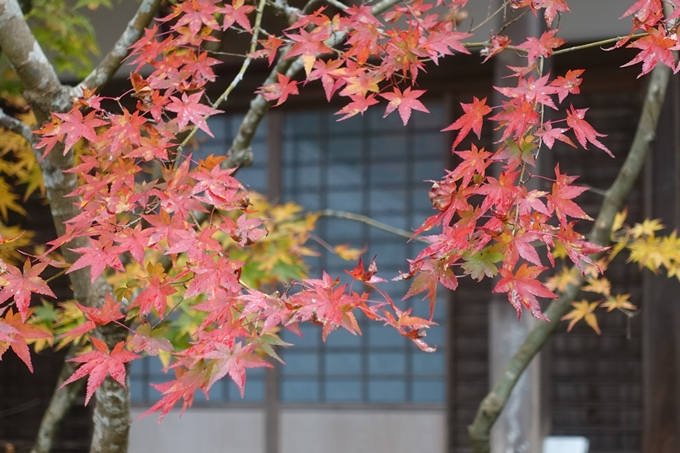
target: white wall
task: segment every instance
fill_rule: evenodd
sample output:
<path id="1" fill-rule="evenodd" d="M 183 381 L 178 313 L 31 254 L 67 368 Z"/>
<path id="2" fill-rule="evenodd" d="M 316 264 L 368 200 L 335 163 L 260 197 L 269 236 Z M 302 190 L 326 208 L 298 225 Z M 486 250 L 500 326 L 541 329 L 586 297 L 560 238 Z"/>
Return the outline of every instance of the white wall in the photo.
<path id="1" fill-rule="evenodd" d="M 445 414 L 443 410 L 345 410 L 311 409 L 299 410 L 287 409 L 280 412 L 279 453 L 412 453 L 416 452 L 445 453 Z M 153 415 L 132 423 L 129 453 L 265 453 L 265 439 L 264 409 L 200 408 L 187 409 L 180 420 L 178 411 L 172 411 L 159 425 L 158 417 Z M 134 419 L 144 411 L 136 408 L 133 412 Z"/>
<path id="2" fill-rule="evenodd" d="M 178 411 L 172 411 L 158 424 L 158 415 L 152 415 L 140 420 L 135 420 L 144 410 L 134 408 L 132 414 L 134 421 L 131 428 L 129 453 L 264 453 L 264 411 L 257 409 L 192 408 L 187 410 L 180 419 Z"/>
<path id="3" fill-rule="evenodd" d="M 444 411 L 400 410 L 367 410 L 363 411 L 349 410 L 298 410 L 284 410 L 281 414 L 280 437 L 280 453 L 413 453 L 417 452 L 444 453 L 446 439 Z"/>

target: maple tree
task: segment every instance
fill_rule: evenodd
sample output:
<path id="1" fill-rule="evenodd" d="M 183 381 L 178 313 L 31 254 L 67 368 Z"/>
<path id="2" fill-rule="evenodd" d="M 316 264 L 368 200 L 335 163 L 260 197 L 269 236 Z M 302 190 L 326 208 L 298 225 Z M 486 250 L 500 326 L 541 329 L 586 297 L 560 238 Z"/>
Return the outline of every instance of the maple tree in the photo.
<path id="1" fill-rule="evenodd" d="M 510 38 L 496 33 L 483 43 L 467 42 L 472 34 L 458 30 L 456 14 L 464 10 L 467 0 L 429 2 L 384 0 L 372 6 L 332 3 L 339 13 L 311 2 L 302 11 L 284 2 L 193 0 L 175 3 L 153 24 L 160 0 L 144 0 L 116 47 L 75 88 L 63 85 L 33 35 L 16 0 L 0 0 L 0 45 L 13 65 L 37 124 L 35 129 L 2 112 L 0 124 L 27 141 L 36 154 L 59 238 L 25 256 L 22 270 L 7 258 L 0 262 L 0 354 L 10 347 L 31 368 L 26 340 L 39 344 L 76 345 L 68 362 L 81 364 L 60 384 L 60 393 L 72 382 L 87 377 L 86 401 L 97 398 L 93 452 L 126 451 L 129 420 L 113 425 L 101 422 L 126 411 L 126 364 L 145 355 L 160 355 L 176 379 L 155 386 L 163 396 L 148 412 L 163 416 L 178 404 L 189 408 L 197 391 L 208 393 L 217 380 L 229 375 L 243 393 L 248 368 L 272 366 L 262 355 L 279 361 L 274 347 L 283 345 L 276 332 L 310 322 L 322 325 L 324 339 L 337 328 L 360 334 L 356 313 L 395 329 L 425 351 L 433 350 L 424 340 L 424 330 L 433 323 L 399 307 L 380 286 L 389 283 L 377 275 L 376 261 L 347 270 L 355 285 L 340 284 L 338 275 L 312 279 L 289 268 L 303 267 L 304 244 L 314 220 L 289 222 L 291 207 L 282 214 L 253 195 L 238 181 L 236 167 L 248 159 L 248 144 L 269 106 L 280 106 L 311 82 L 320 80 L 327 98 L 342 98 L 341 121 L 386 102 L 384 117 L 396 111 L 406 126 L 413 111 L 429 112 L 416 81 L 428 63 L 439 64 L 442 58 L 479 49 L 486 60 L 507 50 L 524 55 L 524 65 L 508 68 L 514 85 L 495 88 L 505 99 L 493 106 L 484 98 L 461 104 L 464 114 L 443 130 L 457 133 L 452 149 L 461 162 L 432 185 L 429 197 L 436 212 L 413 232 L 428 245 L 395 280 L 412 281 L 404 298 L 425 294 L 433 311 L 439 284 L 455 291 L 461 278 L 498 278 L 492 292 L 505 294 L 519 316 L 525 311 L 554 327 L 559 319 L 584 320 L 598 330 L 593 312 L 601 302 L 578 301 L 569 315 L 564 310 L 581 288 L 608 296 L 602 305 L 608 309 L 633 310 L 625 295 L 611 296 L 601 275 L 605 266 L 597 257 L 605 252 L 616 214 L 644 159 L 632 151 L 624 164 L 627 180 L 612 188 L 589 239 L 574 231 L 576 220 L 592 220 L 574 200 L 586 190 L 555 166 L 551 192 L 529 188 L 541 147 L 552 149 L 556 140 L 612 153 L 586 118 L 587 110 L 561 104 L 578 93 L 584 72 L 575 68 L 555 77 L 543 70 L 545 61 L 565 48 L 554 18 L 570 11 L 565 0 L 527 0 L 506 2 L 505 7 L 543 15 L 548 31 L 512 46 Z M 613 45 L 641 50 L 629 65 L 642 63 L 640 76 L 651 72 L 658 97 L 669 69 L 679 71 L 672 52 L 679 49 L 675 24 L 680 4 L 669 2 L 664 16 L 661 0 L 640 0 L 623 15 L 634 17 L 630 36 L 610 40 Z M 188 144 L 199 129 L 212 136 L 206 119 L 217 113 L 257 57 L 275 67 L 257 92 L 228 156 L 193 157 Z M 211 102 L 205 93 L 221 60 L 211 57 L 208 44 L 230 28 L 251 35 L 240 71 L 221 96 Z M 664 266 L 677 276 L 676 237 L 656 238 L 653 224 L 626 230 L 625 238 L 645 239 L 628 245 L 633 259 L 653 268 Z M 48 306 L 30 308 L 31 294 L 55 297 L 42 273 L 50 266 L 70 275 L 75 301 L 56 308 L 57 323 L 49 321 Z M 134 66 L 130 91 L 112 99 L 96 91 L 111 78 L 125 58 Z M 501 408 L 484 406 L 470 430 L 475 451 L 487 451 L 489 429 Z M 499 133 L 495 149 L 459 149 L 471 132 L 478 137 L 489 122 Z M 284 16 L 289 23 L 279 34 L 264 33 L 261 20 L 267 7 Z M 539 277 L 560 258 L 569 258 L 575 270 L 560 279 L 546 282 Z M 4 240 L 22 248 L 20 232 L 2 232 Z M 277 292 L 276 285 L 294 280 L 296 291 Z M 560 299 L 544 312 L 538 299 Z M 11 197 L 0 209 L 22 210 Z M 544 330 L 532 353 L 538 350 L 552 330 Z M 432 8 L 444 4 L 449 10 L 445 16 Z M 515 368 L 517 378 L 526 365 L 526 359 Z M 506 396 L 514 383 L 500 383 Z M 545 107 L 555 110 L 550 120 L 544 117 Z"/>

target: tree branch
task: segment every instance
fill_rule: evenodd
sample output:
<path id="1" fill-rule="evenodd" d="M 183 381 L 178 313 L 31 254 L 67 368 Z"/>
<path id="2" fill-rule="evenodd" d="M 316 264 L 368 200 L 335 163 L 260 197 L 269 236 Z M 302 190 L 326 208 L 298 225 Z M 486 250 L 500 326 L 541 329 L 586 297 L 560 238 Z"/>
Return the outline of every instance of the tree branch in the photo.
<path id="1" fill-rule="evenodd" d="M 580 275 L 578 283 L 569 286 L 558 300 L 552 301 L 544 314 L 551 322 L 539 322 L 531 331 L 517 352 L 512 358 L 491 391 L 482 402 L 472 424 L 468 428 L 473 453 L 488 453 L 490 449 L 490 433 L 493 425 L 503 409 L 516 383 L 535 355 L 540 351 L 557 327 L 562 317 L 569 311 L 571 303 L 577 295 L 584 280 Z M 614 182 L 605 195 L 600 211 L 590 235 L 590 241 L 600 245 L 608 244 L 614 218 L 633 186 L 644 165 L 645 159 L 655 137 L 658 120 L 664 100 L 671 69 L 663 65 L 658 65 L 652 72 L 646 94 L 642 112 L 633 142 L 625 161 Z"/>
<path id="2" fill-rule="evenodd" d="M 296 22 L 302 13 L 302 11 L 296 7 L 290 6 L 286 0 L 270 0 L 269 4 L 274 12 L 278 15 L 284 16 L 289 24 L 290 25 Z"/>
<path id="3" fill-rule="evenodd" d="M 56 72 L 33 35 L 25 20 L 20 6 L 17 0 L 0 0 L 0 45 L 9 61 L 17 73 L 24 87 L 24 97 L 28 100 L 32 107 L 36 106 L 44 112 L 55 111 L 61 112 L 69 109 L 72 104 L 71 97 L 73 90 L 62 85 L 59 80 Z"/>
<path id="4" fill-rule="evenodd" d="M 65 361 L 58 377 L 57 382 L 48 407 L 43 416 L 35 443 L 30 453 L 49 453 L 59 428 L 60 422 L 72 406 L 73 402 L 80 392 L 85 381 L 80 380 L 63 388 L 60 388 L 64 381 L 70 377 L 76 369 L 76 363 Z M 75 357 L 77 349 L 76 343 L 72 343 L 66 355 L 65 359 Z"/>
<path id="5" fill-rule="evenodd" d="M 20 135 L 26 139 L 30 145 L 34 144 L 34 140 L 35 138 L 30 128 L 25 124 L 19 120 L 7 114 L 0 108 L 0 126 L 8 130 Z"/>
<path id="6" fill-rule="evenodd" d="M 92 89 L 102 86 L 112 78 L 115 73 L 120 67 L 123 60 L 128 55 L 130 46 L 140 39 L 145 29 L 156 15 L 160 6 L 161 0 L 143 0 L 139 7 L 135 16 L 131 19 L 126 28 L 116 43 L 106 56 L 100 63 L 77 87 Z"/>
<path id="7" fill-rule="evenodd" d="M 260 123 L 270 108 L 271 103 L 265 100 L 263 96 L 258 94 L 251 100 L 250 107 L 243 120 L 228 152 L 229 156 L 223 163 L 223 167 L 232 167 L 249 164 L 252 160 L 252 152 L 250 145 Z M 295 58 L 283 59 L 290 49 L 290 45 L 282 50 L 277 64 L 263 83 L 265 85 L 276 83 L 278 79 L 277 74 L 281 73 L 291 77 L 301 70 L 303 66 L 301 57 Z M 382 0 L 371 8 L 371 14 L 378 15 L 402 0 Z M 342 41 L 346 35 L 345 33 L 337 33 L 327 40 L 326 43 L 330 48 Z M 302 13 L 307 14 L 312 7 L 316 4 L 316 0 L 311 0 L 305 7 Z"/>
<path id="8" fill-rule="evenodd" d="M 39 125 L 49 120 L 51 112 L 62 112 L 70 110 L 73 104 L 73 97 L 77 90 L 62 85 L 55 71 L 27 25 L 17 0 L 0 0 L 0 46 L 17 73 L 24 87 L 24 96 L 30 105 Z M 91 453 L 126 453 L 130 423 L 129 410 L 129 392 L 107 376 L 107 382 L 96 392 L 97 402 L 94 419 L 94 432 Z M 79 177 L 75 174 L 63 172 L 74 167 L 74 155 L 72 150 L 65 154 L 60 143 L 40 163 L 44 183 L 57 236 L 65 235 L 65 223 L 81 212 L 78 198 L 66 196 L 76 189 Z M 110 288 L 101 276 L 92 284 L 87 268 L 69 274 L 75 299 L 85 306 L 94 307 L 101 306 Z M 88 238 L 77 238 L 61 247 L 62 254 L 69 263 L 75 262 L 79 256 L 71 250 L 89 245 Z M 127 332 L 121 326 L 114 326 L 96 333 L 112 348 Z M 56 433 L 55 429 L 45 426 L 39 432 Z M 47 423 L 57 424 L 58 420 L 47 419 Z M 50 407 L 48 411 L 54 409 L 56 414 L 60 409 Z M 58 398 L 53 400 L 57 405 Z M 46 442 L 39 439 L 40 444 Z"/>
<path id="9" fill-rule="evenodd" d="M 375 220 L 367 216 L 343 211 L 338 211 L 327 209 L 316 213 L 321 217 L 328 217 L 337 218 L 355 221 L 365 224 L 377 229 L 399 236 L 409 239 L 413 238 L 413 232 L 397 228 Z M 416 237 L 412 239 L 419 242 L 430 243 L 430 242 L 420 237 Z"/>

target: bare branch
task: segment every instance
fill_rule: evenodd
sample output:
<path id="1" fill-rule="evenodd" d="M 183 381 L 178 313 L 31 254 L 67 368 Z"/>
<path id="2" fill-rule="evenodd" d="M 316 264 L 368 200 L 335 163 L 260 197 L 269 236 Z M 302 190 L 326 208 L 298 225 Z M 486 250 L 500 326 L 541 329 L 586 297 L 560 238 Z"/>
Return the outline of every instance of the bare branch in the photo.
<path id="1" fill-rule="evenodd" d="M 78 366 L 72 362 L 65 361 L 58 377 L 57 382 L 48 407 L 43 416 L 36 440 L 30 453 L 49 453 L 59 429 L 60 422 L 72 406 L 75 399 L 80 392 L 84 384 L 85 380 L 80 380 L 63 388 L 60 388 L 64 381 L 70 377 Z M 65 359 L 73 358 L 76 354 L 77 346 L 72 342 Z"/>
<path id="2" fill-rule="evenodd" d="M 409 239 L 413 238 L 413 232 L 393 227 L 387 224 L 375 220 L 367 216 L 349 212 L 326 209 L 317 213 L 321 217 L 328 217 L 337 218 L 355 221 L 365 224 L 377 229 L 399 236 Z M 420 242 L 431 243 L 420 237 L 416 237 L 412 240 Z"/>
<path id="3" fill-rule="evenodd" d="M 271 104 L 259 94 L 254 97 L 233 141 L 229 153 L 229 158 L 223 162 L 223 166 L 239 166 L 252 162 L 252 151 L 249 146 L 262 119 L 268 111 Z M 290 45 L 282 51 L 277 64 L 262 85 L 277 83 L 279 73 L 293 76 L 303 68 L 302 58 L 286 59 L 282 58 L 290 49 Z M 382 0 L 371 8 L 371 14 L 376 15 L 380 14 L 402 0 Z M 330 48 L 341 42 L 345 37 L 346 33 L 337 33 L 325 42 Z M 311 0 L 303 10 L 303 14 L 308 13 L 316 3 L 316 0 Z"/>
<path id="4" fill-rule="evenodd" d="M 264 8 L 266 0 L 260 0 L 257 9 L 257 13 L 255 21 L 249 50 L 247 58 L 243 62 L 239 71 L 225 91 L 211 104 L 213 108 L 217 108 L 222 103 L 226 101 L 231 93 L 242 80 L 247 69 L 252 61 L 251 53 L 254 53 L 257 45 L 257 39 L 259 35 Z M 183 147 L 194 137 L 198 130 L 198 126 L 194 126 L 189 133 L 184 139 L 178 148 L 175 163 L 181 158 Z M 211 115 L 207 115 L 203 118 L 207 119 Z"/>
<path id="5" fill-rule="evenodd" d="M 473 453 L 488 453 L 490 449 L 490 433 L 493 425 L 503 409 L 515 385 L 535 355 L 540 351 L 557 327 L 562 317 L 569 311 L 571 303 L 577 295 L 584 280 L 581 275 L 577 283 L 569 286 L 559 299 L 552 302 L 544 313 L 550 323 L 539 322 L 531 331 L 520 348 L 510 361 L 491 391 L 482 402 L 473 422 L 468 428 Z M 645 159 L 655 137 L 658 121 L 670 75 L 670 68 L 659 64 L 653 71 L 648 85 L 642 112 L 631 148 L 614 182 L 605 195 L 600 211 L 590 235 L 590 241 L 600 245 L 606 245 L 609 241 L 614 218 L 634 184 L 644 165 Z"/>
<path id="6" fill-rule="evenodd" d="M 275 14 L 284 16 L 289 24 L 291 25 L 296 22 L 302 13 L 302 11 L 296 7 L 290 6 L 286 0 L 272 0 L 268 2 Z"/>
<path id="7" fill-rule="evenodd" d="M 61 85 L 56 72 L 33 35 L 25 20 L 20 6 L 17 0 L 0 0 L 0 45 L 9 61 L 17 73 L 24 87 L 24 95 L 30 104 L 39 106 L 43 111 L 64 111 L 69 109 L 72 103 L 71 98 L 72 90 Z"/>
<path id="8" fill-rule="evenodd" d="M 138 11 L 128 24 L 126 28 L 114 46 L 100 63 L 78 86 L 80 88 L 94 89 L 103 85 L 110 80 L 121 65 L 122 61 L 128 55 L 130 46 L 140 39 L 144 30 L 156 15 L 160 6 L 161 0 L 143 0 L 139 7 Z"/>
<path id="9" fill-rule="evenodd" d="M 327 3 L 343 11 L 349 8 L 348 6 L 344 4 L 337 0 L 326 0 Z"/>
<path id="10" fill-rule="evenodd" d="M 30 128 L 25 124 L 19 120 L 13 117 L 8 115 L 0 108 L 0 126 L 8 130 L 18 134 L 25 138 L 29 144 L 33 144 L 35 138 Z"/>

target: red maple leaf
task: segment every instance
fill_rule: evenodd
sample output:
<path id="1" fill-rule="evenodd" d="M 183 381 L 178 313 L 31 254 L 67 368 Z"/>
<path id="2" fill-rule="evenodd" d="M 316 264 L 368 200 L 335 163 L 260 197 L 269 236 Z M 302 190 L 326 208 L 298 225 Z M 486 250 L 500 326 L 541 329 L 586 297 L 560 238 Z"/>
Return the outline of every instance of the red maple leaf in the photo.
<path id="1" fill-rule="evenodd" d="M 441 131 L 460 130 L 453 144 L 452 148 L 455 148 L 467 135 L 471 130 L 477 135 L 478 139 L 481 138 L 481 130 L 483 122 L 483 117 L 493 111 L 490 107 L 486 105 L 486 97 L 481 100 L 473 96 L 473 102 L 469 104 L 461 103 L 461 105 L 465 113 L 452 124 Z"/>
<path id="2" fill-rule="evenodd" d="M 454 152 L 464 160 L 451 172 L 451 177 L 455 180 L 462 177 L 463 180 L 461 186 L 464 187 L 468 186 L 470 182 L 476 175 L 485 176 L 485 170 L 491 162 L 489 159 L 492 155 L 491 153 L 486 151 L 483 147 L 478 149 L 473 143 L 470 151 L 460 151 Z"/>
<path id="3" fill-rule="evenodd" d="M 574 231 L 573 229 L 575 222 L 570 222 L 567 226 L 561 225 L 557 238 L 564 247 L 569 257 L 578 269 L 584 272 L 584 263 L 599 267 L 590 256 L 591 254 L 600 253 L 608 248 L 586 241 L 584 236 Z"/>
<path id="4" fill-rule="evenodd" d="M 411 316 L 411 308 L 403 311 L 395 307 L 397 317 L 396 320 L 390 312 L 384 311 L 384 319 L 387 325 L 394 327 L 400 334 L 410 339 L 422 350 L 426 352 L 436 352 L 436 347 L 428 346 L 423 339 L 426 336 L 423 330 L 437 324 L 419 317 Z"/>
<path id="5" fill-rule="evenodd" d="M 338 115 L 343 114 L 346 114 L 337 121 L 341 121 L 349 118 L 359 113 L 363 114 L 371 105 L 379 104 L 379 101 L 375 99 L 375 95 L 372 94 L 366 97 L 360 94 L 357 94 L 349 96 L 352 101 L 340 110 L 334 114 Z"/>
<path id="6" fill-rule="evenodd" d="M 118 271 L 124 272 L 125 268 L 119 257 L 123 250 L 120 246 L 112 246 L 112 242 L 104 243 L 91 238 L 90 240 L 91 246 L 72 249 L 72 251 L 82 255 L 66 272 L 67 274 L 83 268 L 89 266 L 91 267 L 91 281 L 94 282 L 99 275 L 103 272 L 107 265 Z"/>
<path id="7" fill-rule="evenodd" d="M 251 24 L 246 15 L 255 9 L 255 5 L 245 5 L 245 0 L 232 0 L 232 4 L 230 5 L 225 4 L 219 11 L 224 15 L 224 19 L 222 29 L 225 30 L 230 27 L 235 23 L 237 23 L 247 31 L 252 34 Z"/>
<path id="8" fill-rule="evenodd" d="M 100 307 L 86 307 L 76 303 L 75 304 L 78 308 L 87 318 L 86 322 L 61 335 L 60 338 L 73 338 L 78 337 L 95 329 L 97 325 L 102 326 L 126 317 L 121 312 L 122 304 L 117 302 L 108 292 L 105 298 L 104 306 Z"/>
<path id="9" fill-rule="evenodd" d="M 170 97 L 171 103 L 165 107 L 168 110 L 177 113 L 178 128 L 182 129 L 190 122 L 194 124 L 212 137 L 214 137 L 205 120 L 204 116 L 222 113 L 222 111 L 200 103 L 204 91 L 200 91 L 190 96 L 183 92 L 181 100 L 174 96 Z"/>
<path id="10" fill-rule="evenodd" d="M 46 147 L 45 152 L 45 156 L 49 153 L 56 143 L 65 137 L 64 146 L 64 156 L 73 146 L 79 139 L 84 138 L 92 142 L 97 141 L 97 135 L 94 128 L 108 124 L 106 121 L 96 118 L 97 112 L 93 110 L 84 117 L 81 111 L 76 107 L 70 113 L 53 113 L 61 122 L 50 124 L 35 132 L 45 136 L 36 146 L 36 148 Z"/>
<path id="11" fill-rule="evenodd" d="M 24 323 L 25 319 L 17 313 L 15 314 L 11 306 L 6 314 L 4 319 L 0 317 L 0 359 L 9 346 L 26 365 L 31 372 L 33 371 L 29 348 L 26 341 L 28 339 L 52 338 L 51 334 L 42 330 L 39 327 Z M 28 314 L 33 310 L 31 309 Z"/>
<path id="12" fill-rule="evenodd" d="M 411 115 L 411 110 L 415 110 L 427 113 L 429 113 L 429 111 L 417 98 L 421 96 L 426 90 L 413 90 L 409 87 L 406 88 L 403 93 L 401 91 L 396 85 L 392 93 L 381 94 L 381 96 L 389 101 L 387 108 L 383 117 L 386 117 L 396 109 L 397 109 L 405 127 Z"/>
<path id="13" fill-rule="evenodd" d="M 122 386 L 126 387 L 125 381 L 126 371 L 124 364 L 141 357 L 134 353 L 123 349 L 125 344 L 122 340 L 114 346 L 113 350 L 110 351 L 106 343 L 94 337 L 90 337 L 95 350 L 86 353 L 68 360 L 72 362 L 83 363 L 60 387 L 61 388 L 89 374 L 86 393 L 85 405 L 87 405 L 91 397 L 103 382 L 105 378 L 109 375 Z"/>
<path id="14" fill-rule="evenodd" d="M 310 81 L 321 79 L 321 80 L 327 100 L 330 101 L 334 93 L 342 86 L 346 83 L 345 79 L 339 77 L 340 73 L 345 70 L 340 69 L 344 62 L 343 60 L 339 59 L 326 61 L 321 59 L 315 61 L 314 68 L 308 75 L 307 80 Z"/>
<path id="15" fill-rule="evenodd" d="M 659 17 L 662 15 L 663 11 L 661 0 L 638 0 L 620 17 L 622 18 L 634 14 L 635 16 L 640 22 L 645 23 L 650 18 Z"/>
<path id="16" fill-rule="evenodd" d="M 296 56 L 301 56 L 304 66 L 306 74 L 309 75 L 314 65 L 317 54 L 324 54 L 332 51 L 324 42 L 330 35 L 330 30 L 317 28 L 310 33 L 303 29 L 299 29 L 299 34 L 287 34 L 287 36 L 295 42 L 283 58 L 287 59 Z"/>
<path id="17" fill-rule="evenodd" d="M 260 58 L 263 56 L 267 56 L 269 66 L 271 66 L 276 58 L 278 49 L 283 45 L 284 41 L 274 35 L 269 34 L 266 40 L 257 40 L 264 48 L 252 53 L 253 54 L 248 55 L 253 58 Z"/>
<path id="18" fill-rule="evenodd" d="M 244 346 L 240 343 L 235 343 L 232 348 L 222 343 L 217 343 L 214 350 L 205 354 L 203 358 L 215 360 L 215 364 L 211 371 L 207 387 L 211 386 L 217 381 L 228 374 L 240 390 L 241 397 L 243 398 L 244 394 L 246 378 L 246 368 L 267 367 L 272 367 L 272 365 L 254 353 L 255 345 L 252 344 Z"/>
<path id="19" fill-rule="evenodd" d="M 167 304 L 167 296 L 174 294 L 176 291 L 172 286 L 172 280 L 162 279 L 157 273 L 147 280 L 145 288 L 134 300 L 130 307 L 140 307 L 140 314 L 146 314 L 150 313 L 152 309 L 155 309 L 159 316 L 163 317 Z"/>
<path id="20" fill-rule="evenodd" d="M 549 28 L 558 12 L 571 12 L 565 0 L 534 0 L 533 3 L 537 8 L 545 8 L 544 15 L 545 21 Z"/>
<path id="21" fill-rule="evenodd" d="M 545 268 L 541 266 L 530 266 L 526 263 L 523 263 L 514 275 L 510 269 L 502 268 L 500 271 L 502 277 L 494 289 L 493 293 L 506 293 L 509 301 L 517 311 L 519 321 L 521 315 L 523 306 L 529 310 L 534 317 L 547 321 L 549 321 L 542 313 L 536 296 L 546 298 L 555 298 L 559 297 L 546 288 L 537 278 L 540 273 L 542 273 Z"/>
<path id="22" fill-rule="evenodd" d="M 638 76 L 638 78 L 650 72 L 658 63 L 662 63 L 677 72 L 680 66 L 676 67 L 672 51 L 680 49 L 677 39 L 672 37 L 668 36 L 664 26 L 660 26 L 657 28 L 648 28 L 648 35 L 638 39 L 627 46 L 629 48 L 636 48 L 642 50 L 632 60 L 621 67 L 631 66 L 642 61 L 642 71 Z"/>
<path id="23" fill-rule="evenodd" d="M 555 48 L 559 47 L 567 41 L 555 36 L 555 34 L 560 30 L 555 29 L 544 32 L 540 38 L 528 37 L 526 42 L 517 47 L 527 51 L 527 57 L 529 65 L 532 65 L 540 57 L 546 58 L 550 56 Z"/>
<path id="24" fill-rule="evenodd" d="M 28 309 L 32 292 L 33 293 L 44 295 L 56 298 L 55 294 L 51 290 L 43 279 L 39 277 L 48 264 L 43 262 L 31 267 L 30 259 L 27 258 L 23 267 L 23 272 L 14 266 L 5 264 L 6 268 L 6 273 L 1 277 L 6 281 L 5 285 L 0 292 L 0 304 L 13 297 L 23 322 L 25 322 L 28 316 Z"/>
<path id="25" fill-rule="evenodd" d="M 295 95 L 299 94 L 296 81 L 290 81 L 290 78 L 284 74 L 278 73 L 277 75 L 278 79 L 278 83 L 274 83 L 260 87 L 256 92 L 256 93 L 261 95 L 268 101 L 278 100 L 274 106 L 278 106 L 287 100 L 289 95 Z"/>
<path id="26" fill-rule="evenodd" d="M 566 216 L 583 219 L 592 220 L 578 205 L 571 200 L 586 191 L 587 187 L 573 186 L 570 184 L 577 179 L 577 176 L 569 176 L 560 173 L 559 164 L 555 166 L 556 179 L 552 186 L 552 193 L 547 196 L 548 204 L 548 208 L 554 211 L 560 222 L 563 226 L 567 226 L 567 221 Z"/>
<path id="27" fill-rule="evenodd" d="M 216 0 L 191 0 L 175 5 L 175 11 L 171 14 L 160 21 L 165 22 L 171 20 L 179 15 L 180 17 L 177 22 L 173 25 L 173 29 L 177 30 L 180 26 L 188 25 L 192 34 L 197 35 L 204 25 L 214 30 L 220 29 L 214 15 L 220 9 L 215 6 Z"/>
<path id="28" fill-rule="evenodd" d="M 551 120 L 547 122 L 543 124 L 543 128 L 536 131 L 535 135 L 541 139 L 544 144 L 550 149 L 553 147 L 555 140 L 559 140 L 573 147 L 577 146 L 563 133 L 569 130 L 569 128 L 553 128 Z"/>
<path id="29" fill-rule="evenodd" d="M 489 59 L 498 54 L 502 51 L 508 46 L 511 41 L 507 36 L 499 35 L 495 35 L 491 37 L 491 38 L 487 47 L 484 47 L 480 52 L 480 56 L 486 56 L 482 63 L 484 63 Z"/>
<path id="30" fill-rule="evenodd" d="M 576 136 L 577 140 L 585 150 L 587 147 L 587 142 L 591 143 L 597 147 L 603 150 L 613 158 L 615 157 L 610 150 L 603 144 L 599 141 L 597 137 L 605 137 L 606 135 L 596 132 L 590 124 L 583 119 L 588 109 L 574 109 L 572 104 L 571 110 L 567 110 L 567 123 L 572 129 Z"/>
<path id="31" fill-rule="evenodd" d="M 581 92 L 579 87 L 582 81 L 580 77 L 585 70 L 581 69 L 577 70 L 568 70 L 565 76 L 558 76 L 549 84 L 557 89 L 557 93 L 560 104 L 568 94 L 577 94 Z"/>

